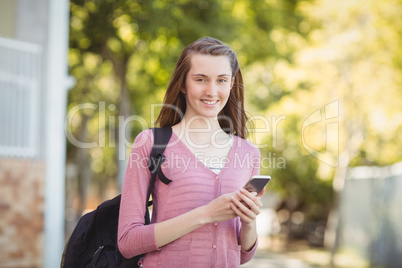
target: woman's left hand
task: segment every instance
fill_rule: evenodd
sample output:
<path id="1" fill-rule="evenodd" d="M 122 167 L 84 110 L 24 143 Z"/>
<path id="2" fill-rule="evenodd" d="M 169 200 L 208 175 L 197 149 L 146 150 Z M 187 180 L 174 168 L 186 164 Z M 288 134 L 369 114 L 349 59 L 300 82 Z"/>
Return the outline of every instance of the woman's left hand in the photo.
<path id="1" fill-rule="evenodd" d="M 240 217 L 242 224 L 249 224 L 253 222 L 260 213 L 262 206 L 263 206 L 259 196 L 255 192 L 251 193 L 244 189 L 239 190 L 241 191 L 236 192 L 236 196 L 232 197 L 231 203 L 231 207 L 234 212 Z"/>

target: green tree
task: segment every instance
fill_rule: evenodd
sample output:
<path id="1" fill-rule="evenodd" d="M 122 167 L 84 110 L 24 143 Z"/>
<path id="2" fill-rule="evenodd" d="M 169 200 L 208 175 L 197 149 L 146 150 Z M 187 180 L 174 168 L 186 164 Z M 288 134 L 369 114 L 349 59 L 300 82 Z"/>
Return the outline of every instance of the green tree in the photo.
<path id="1" fill-rule="evenodd" d="M 156 119 L 151 117 L 150 103 L 161 103 L 172 70 L 179 54 L 186 45 L 203 35 L 216 37 L 231 45 L 238 55 L 246 83 L 247 109 L 250 114 L 270 120 L 271 133 L 265 134 L 254 134 L 255 142 L 269 146 L 261 147 L 262 156 L 286 160 L 284 168 L 268 167 L 261 172 L 274 176 L 269 188 L 281 193 L 281 199 L 296 198 L 301 209 L 314 220 L 325 219 L 331 203 L 331 179 L 334 172 L 318 162 L 303 149 L 300 137 L 303 119 L 327 102 L 319 101 L 313 110 L 310 105 L 317 79 L 306 71 L 299 58 L 301 51 L 308 51 L 313 44 L 311 36 L 320 24 L 320 19 L 307 20 L 306 15 L 312 6 L 309 1 L 218 0 L 182 1 L 114 1 L 72 0 L 71 5 L 69 62 L 72 75 L 77 79 L 77 84 L 69 94 L 69 112 L 82 103 L 97 104 L 96 108 L 79 109 L 71 119 L 71 135 L 81 142 L 98 142 L 94 148 L 82 148 L 71 143 L 68 144 L 68 162 L 77 165 L 77 182 L 69 184 L 79 189 L 80 202 L 79 213 L 85 208 L 88 186 L 95 182 L 94 186 L 103 197 L 105 189 L 116 183 L 116 178 L 125 172 L 126 162 L 118 159 L 128 154 L 132 140 L 145 126 L 139 121 L 134 121 L 122 126 L 134 115 L 144 118 L 148 127 Z"/>
<path id="2" fill-rule="evenodd" d="M 303 211 L 312 217 L 317 211 L 310 211 L 317 203 L 327 211 L 334 203 L 335 216 L 340 193 L 343 189 L 345 174 L 349 166 L 360 165 L 389 165 L 402 160 L 400 134 L 402 122 L 399 110 L 402 94 L 400 90 L 401 78 L 401 25 L 398 19 L 398 15 L 402 7 L 401 1 L 384 1 L 380 3 L 373 1 L 363 2 L 340 1 L 336 2 L 316 1 L 315 3 L 299 2 L 297 12 L 305 15 L 306 19 L 299 24 L 299 30 L 309 30 L 303 34 L 282 30 L 270 32 L 277 45 L 286 43 L 295 45 L 292 55 L 292 60 L 266 60 L 265 64 L 259 62 L 248 66 L 246 74 L 255 89 L 256 108 L 265 113 L 265 117 L 285 115 L 286 119 L 278 124 L 277 144 L 266 149 L 266 155 L 269 150 L 276 152 L 277 156 L 285 157 L 287 165 L 286 170 L 274 169 L 276 182 L 273 186 L 285 197 L 296 197 L 304 206 Z M 338 116 L 330 122 L 338 124 L 337 141 L 325 136 L 325 125 L 308 127 L 303 134 L 303 123 L 318 109 L 325 113 L 323 108 L 334 102 L 338 105 Z M 316 159 L 306 151 L 305 141 L 318 152 L 328 153 L 328 144 L 335 143 L 337 149 L 329 152 L 337 161 L 332 164 L 322 159 Z M 270 105 L 264 111 L 262 100 L 273 100 L 276 104 Z M 329 226 L 335 240 L 331 242 L 336 244 L 336 226 Z"/>

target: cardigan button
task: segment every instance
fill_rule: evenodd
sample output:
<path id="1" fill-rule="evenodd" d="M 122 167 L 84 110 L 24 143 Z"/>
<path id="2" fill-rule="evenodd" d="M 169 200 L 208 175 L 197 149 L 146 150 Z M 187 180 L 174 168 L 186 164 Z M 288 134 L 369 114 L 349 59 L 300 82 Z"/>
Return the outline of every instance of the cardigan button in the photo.
<path id="1" fill-rule="evenodd" d="M 215 249 L 218 247 L 215 245 L 211 246 Z"/>
<path id="2" fill-rule="evenodd" d="M 218 174 L 216 177 L 216 180 L 220 179 L 219 178 Z"/>

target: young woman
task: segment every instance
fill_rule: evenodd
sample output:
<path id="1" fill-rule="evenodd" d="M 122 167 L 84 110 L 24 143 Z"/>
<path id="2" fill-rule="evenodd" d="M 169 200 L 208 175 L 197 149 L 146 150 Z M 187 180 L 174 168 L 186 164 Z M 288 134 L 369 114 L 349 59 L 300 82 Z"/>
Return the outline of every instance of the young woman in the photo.
<path id="1" fill-rule="evenodd" d="M 145 202 L 151 174 L 147 167 L 147 163 L 153 144 L 152 130 L 144 130 L 135 138 L 123 186 L 119 220 L 118 243 L 121 253 L 127 258 L 146 253 L 140 262 L 145 267 L 237 267 L 253 258 L 257 245 L 256 218 L 262 206 L 259 196 L 241 189 L 253 175 L 259 175 L 259 150 L 251 143 L 247 141 L 246 118 L 243 102 L 243 81 L 236 55 L 228 46 L 213 38 L 201 38 L 185 48 L 180 57 L 166 93 L 163 107 L 157 121 L 161 127 L 172 127 L 173 134 L 164 153 L 166 159 L 162 168 L 163 174 L 173 182 L 166 185 L 157 179 L 153 191 L 153 208 L 151 224 L 144 226 Z"/>

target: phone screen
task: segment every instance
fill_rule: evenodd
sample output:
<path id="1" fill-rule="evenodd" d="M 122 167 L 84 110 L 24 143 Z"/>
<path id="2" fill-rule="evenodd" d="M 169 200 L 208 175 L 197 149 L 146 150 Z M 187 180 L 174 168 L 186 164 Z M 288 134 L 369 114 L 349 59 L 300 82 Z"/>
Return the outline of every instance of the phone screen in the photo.
<path id="1" fill-rule="evenodd" d="M 253 176 L 246 184 L 243 188 L 249 191 L 250 192 L 256 192 L 257 194 L 258 195 L 264 188 L 271 178 L 270 176 L 262 175 L 255 175 L 257 176 Z"/>

